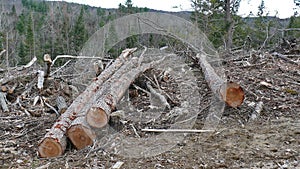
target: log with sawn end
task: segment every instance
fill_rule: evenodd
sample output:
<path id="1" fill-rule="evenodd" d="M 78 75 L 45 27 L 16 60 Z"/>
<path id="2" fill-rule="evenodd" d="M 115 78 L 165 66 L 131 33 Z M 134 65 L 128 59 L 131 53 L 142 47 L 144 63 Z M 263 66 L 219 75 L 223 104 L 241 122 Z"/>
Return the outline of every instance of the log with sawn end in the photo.
<path id="1" fill-rule="evenodd" d="M 243 103 L 244 99 L 244 92 L 242 88 L 238 84 L 233 82 L 229 82 L 227 83 L 225 79 L 223 79 L 219 76 L 217 74 L 214 70 L 212 66 L 210 65 L 206 59 L 206 55 L 202 54 L 197 54 L 197 58 L 199 59 L 199 63 L 205 76 L 206 81 L 208 84 L 213 93 L 220 99 L 227 103 L 228 106 L 235 108 L 239 106 Z"/>
<path id="2" fill-rule="evenodd" d="M 66 148 L 66 130 L 77 117 L 77 113 L 81 111 L 89 100 L 95 95 L 100 88 L 100 86 L 116 72 L 136 49 L 136 48 L 132 49 L 128 49 L 124 50 L 120 56 L 115 60 L 113 64 L 106 69 L 93 81 L 91 85 L 88 86 L 86 90 L 77 97 L 69 107 L 57 120 L 51 128 L 41 140 L 38 145 L 38 152 L 40 157 L 54 157 L 62 155 Z"/>
<path id="3" fill-rule="evenodd" d="M 89 125 L 96 128 L 100 128 L 105 126 L 108 122 L 110 117 L 111 112 L 114 110 L 116 105 L 124 95 L 125 93 L 128 89 L 131 83 L 142 73 L 151 68 L 152 68 L 164 60 L 164 56 L 162 59 L 141 65 L 136 68 L 131 70 L 125 74 L 120 77 L 117 81 L 107 81 L 103 86 L 104 90 L 106 91 L 99 99 L 89 110 L 86 115 L 86 120 Z"/>
<path id="4" fill-rule="evenodd" d="M 107 92 L 107 88 L 104 87 L 107 86 L 107 83 L 113 83 L 117 81 L 125 74 L 131 70 L 137 67 L 138 63 L 138 58 L 136 57 L 132 57 L 134 58 L 129 59 L 105 82 L 103 82 L 103 84 L 101 88 L 97 91 L 92 99 L 88 102 L 86 104 L 77 115 L 77 119 L 73 121 L 67 131 L 67 135 L 73 144 L 77 149 L 81 149 L 93 143 L 93 141 L 95 138 L 95 133 L 93 129 L 88 125 L 85 119 L 86 115 L 86 114 L 90 108 L 94 105 L 101 96 L 103 93 Z"/>

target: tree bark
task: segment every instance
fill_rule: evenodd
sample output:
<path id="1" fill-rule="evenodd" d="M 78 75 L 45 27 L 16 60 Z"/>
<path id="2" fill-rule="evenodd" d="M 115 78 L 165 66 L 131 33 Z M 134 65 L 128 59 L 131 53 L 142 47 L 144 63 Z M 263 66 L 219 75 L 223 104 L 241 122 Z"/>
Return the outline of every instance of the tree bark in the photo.
<path id="1" fill-rule="evenodd" d="M 236 108 L 242 104 L 244 100 L 244 93 L 242 88 L 237 83 L 231 82 L 227 83 L 226 80 L 218 76 L 210 64 L 206 61 L 206 56 L 202 54 L 197 54 L 197 58 L 199 59 L 199 63 L 205 76 L 206 81 L 208 84 L 213 93 L 220 99 L 226 102 L 228 106 Z"/>
<path id="2" fill-rule="evenodd" d="M 56 100 L 56 102 L 58 109 L 59 114 L 63 114 L 66 110 L 67 109 L 67 105 L 65 100 L 62 96 L 58 96 Z"/>
<path id="3" fill-rule="evenodd" d="M 2 92 L 0 92 L 0 101 L 3 112 L 8 112 L 9 111 L 6 101 L 6 94 L 5 94 Z"/>
<path id="4" fill-rule="evenodd" d="M 38 146 L 38 152 L 41 157 L 54 157 L 62 155 L 66 147 L 66 131 L 74 120 L 78 117 L 77 115 L 97 92 L 104 81 L 105 81 L 113 75 L 124 63 L 128 58 L 136 49 L 136 48 L 132 49 L 128 49 L 124 50 L 120 56 L 115 60 L 115 62 L 101 73 L 84 92 L 77 97 L 66 111 L 66 112 L 61 115 L 51 128 L 50 130 L 40 142 Z"/>
<path id="5" fill-rule="evenodd" d="M 96 128 L 100 128 L 105 126 L 108 122 L 110 117 L 111 112 L 114 110 L 117 104 L 124 95 L 125 93 L 128 89 L 130 85 L 140 74 L 141 73 L 151 68 L 161 62 L 164 58 L 163 59 L 149 63 L 141 65 L 136 68 L 131 70 L 127 73 L 123 75 L 118 79 L 110 80 L 112 81 L 107 81 L 103 86 L 103 91 L 105 91 L 97 101 L 89 110 L 86 115 L 86 120 L 89 125 Z"/>

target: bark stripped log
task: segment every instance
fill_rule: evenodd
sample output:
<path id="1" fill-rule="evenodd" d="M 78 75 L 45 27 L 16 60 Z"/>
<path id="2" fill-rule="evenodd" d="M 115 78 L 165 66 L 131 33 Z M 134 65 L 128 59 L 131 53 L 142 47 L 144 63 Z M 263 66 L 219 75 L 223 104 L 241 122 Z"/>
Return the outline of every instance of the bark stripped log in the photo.
<path id="1" fill-rule="evenodd" d="M 89 85 L 85 91 L 76 98 L 70 106 L 58 119 L 51 128 L 50 130 L 38 144 L 38 152 L 40 157 L 52 157 L 61 156 L 65 150 L 66 146 L 66 131 L 73 121 L 76 119 L 77 115 L 97 92 L 104 81 L 111 77 L 124 63 L 127 59 L 136 49 L 136 48 L 132 49 L 128 49 L 124 50 L 120 56 L 116 59 L 114 63 L 102 72 L 91 85 Z"/>
<path id="2" fill-rule="evenodd" d="M 104 83 L 103 88 L 105 92 L 99 99 L 89 110 L 86 115 L 86 120 L 89 125 L 96 128 L 100 128 L 105 126 L 108 122 L 110 117 L 111 112 L 114 110 L 116 105 L 124 95 L 125 93 L 128 89 L 130 85 L 140 74 L 149 69 L 152 68 L 163 60 L 164 58 L 163 59 L 149 63 L 141 65 L 136 68 L 131 70 L 125 74 L 120 77 L 119 79 L 112 81 L 108 81 Z"/>
<path id="3" fill-rule="evenodd" d="M 197 54 L 197 58 L 199 59 L 199 63 L 205 76 L 206 81 L 214 94 L 222 100 L 226 102 L 228 106 L 235 108 L 239 106 L 243 103 L 244 99 L 244 93 L 242 88 L 237 83 L 231 82 L 227 83 L 226 80 L 225 80 L 218 76 L 210 64 L 206 61 L 206 56 L 201 54 Z"/>

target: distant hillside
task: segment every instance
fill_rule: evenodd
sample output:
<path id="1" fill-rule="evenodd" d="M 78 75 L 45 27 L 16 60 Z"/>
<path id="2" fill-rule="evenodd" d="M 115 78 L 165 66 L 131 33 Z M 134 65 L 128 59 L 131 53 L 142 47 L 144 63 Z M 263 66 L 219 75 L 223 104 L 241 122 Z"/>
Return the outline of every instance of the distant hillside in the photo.
<path id="1" fill-rule="evenodd" d="M 0 5 L 0 51 L 8 47 L 11 65 L 24 64 L 28 62 L 33 56 L 37 56 L 40 60 L 44 53 L 49 53 L 52 57 L 61 54 L 68 54 L 77 55 L 85 41 L 97 30 L 108 22 L 114 19 L 131 13 L 144 12 L 161 12 L 176 15 L 185 19 L 190 20 L 192 13 L 187 11 L 179 12 L 171 12 L 159 11 L 147 8 L 127 7 L 123 5 L 118 9 L 105 9 L 72 3 L 53 1 L 19 0 L 1 0 Z M 284 28 L 289 24 L 289 19 L 282 20 L 272 17 L 267 18 L 276 21 L 275 23 L 279 23 L 278 27 Z M 255 18 L 244 18 L 243 20 L 249 27 L 254 27 Z"/>

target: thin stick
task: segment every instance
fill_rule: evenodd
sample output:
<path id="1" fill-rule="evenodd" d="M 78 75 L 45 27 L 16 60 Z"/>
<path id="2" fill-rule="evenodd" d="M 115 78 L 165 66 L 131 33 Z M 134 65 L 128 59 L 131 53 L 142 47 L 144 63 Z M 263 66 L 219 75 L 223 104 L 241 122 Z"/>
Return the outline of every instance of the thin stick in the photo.
<path id="1" fill-rule="evenodd" d="M 57 59 L 64 58 L 80 59 L 94 59 L 107 60 L 105 58 L 92 56 L 79 56 L 65 55 L 60 55 L 56 56 L 56 57 L 53 61 L 51 66 L 53 66 Z"/>
<path id="2" fill-rule="evenodd" d="M 143 129 L 140 131 L 149 132 L 157 132 L 172 133 L 203 133 L 208 132 L 212 132 L 215 130 L 204 130 L 188 129 Z"/>

